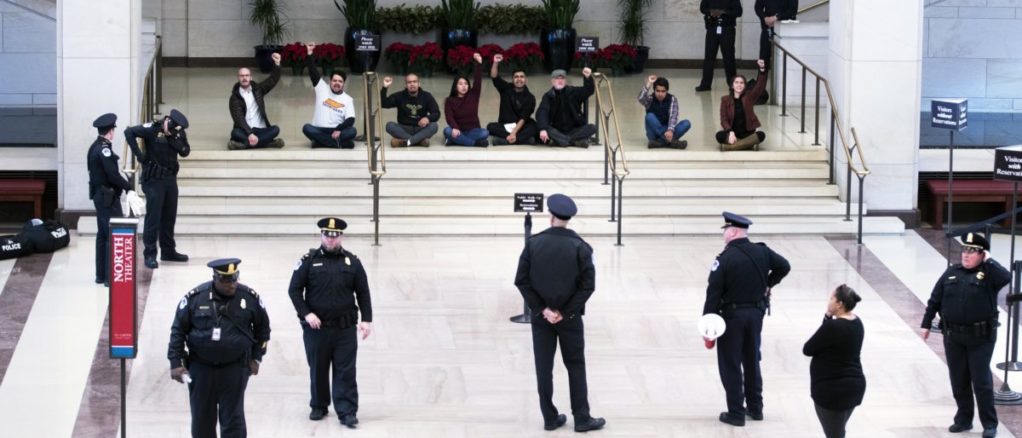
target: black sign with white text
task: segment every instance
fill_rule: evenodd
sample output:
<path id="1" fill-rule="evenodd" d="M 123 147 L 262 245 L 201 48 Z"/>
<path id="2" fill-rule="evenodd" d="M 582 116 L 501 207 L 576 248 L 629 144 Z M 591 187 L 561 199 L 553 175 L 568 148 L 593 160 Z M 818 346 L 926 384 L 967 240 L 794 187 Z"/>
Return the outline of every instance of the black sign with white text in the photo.
<path id="1" fill-rule="evenodd" d="M 543 203 L 544 195 L 541 193 L 516 193 L 514 196 L 514 212 L 543 212 Z"/>
<path id="2" fill-rule="evenodd" d="M 931 103 L 931 127 L 935 128 L 962 131 L 967 127 L 967 99 L 952 99 L 950 100 L 933 100 Z"/>
<path id="3" fill-rule="evenodd" d="M 1018 182 L 1022 181 L 1022 145 L 996 148 L 995 153 L 994 180 Z"/>
<path id="4" fill-rule="evenodd" d="M 595 53 L 599 48 L 599 37 L 577 37 L 577 52 L 583 54 L 583 55 Z"/>
<path id="5" fill-rule="evenodd" d="M 355 43 L 355 52 L 376 52 L 380 51 L 380 34 L 373 34 L 371 35 L 360 35 Z"/>

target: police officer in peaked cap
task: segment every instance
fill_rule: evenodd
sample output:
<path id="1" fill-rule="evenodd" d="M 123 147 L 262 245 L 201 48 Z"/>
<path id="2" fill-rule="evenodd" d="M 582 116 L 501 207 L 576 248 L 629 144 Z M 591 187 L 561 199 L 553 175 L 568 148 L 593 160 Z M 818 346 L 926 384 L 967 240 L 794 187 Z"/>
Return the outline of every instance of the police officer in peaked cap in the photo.
<path id="1" fill-rule="evenodd" d="M 97 218 L 97 230 L 95 248 L 95 283 L 109 285 L 109 222 L 111 218 L 123 217 L 120 201 L 121 194 L 133 190 L 133 183 L 123 177 L 119 170 L 118 157 L 112 148 L 112 139 L 114 138 L 117 118 L 112 112 L 99 116 L 92 124 L 98 131 L 98 136 L 89 148 L 87 156 L 87 166 L 89 174 L 89 198 L 94 202 Z"/>
<path id="2" fill-rule="evenodd" d="M 244 438 L 247 434 L 244 406 L 244 395 L 250 375 L 257 375 L 270 338 L 270 322 L 264 305 L 258 294 L 247 286 L 238 282 L 240 260 L 236 258 L 212 260 L 207 266 L 213 269 L 213 280 L 201 284 L 186 294 L 178 305 L 171 331 L 168 353 L 172 379 L 188 384 L 191 413 L 191 433 L 193 438 L 216 438 L 216 422 L 220 419 L 220 432 L 222 437 Z"/>
<path id="3" fill-rule="evenodd" d="M 327 415 L 329 405 L 333 402 L 340 424 L 352 429 L 356 428 L 359 421 L 357 415 L 359 404 L 356 376 L 356 363 L 359 333 L 363 341 L 373 332 L 372 305 L 366 271 L 357 256 L 342 247 L 342 236 L 348 224 L 337 217 L 326 217 L 317 222 L 320 232 L 320 246 L 310 250 L 297 262 L 290 281 L 289 294 L 303 330 L 303 339 L 310 371 L 310 420 L 320 420 Z"/>
<path id="4" fill-rule="evenodd" d="M 719 415 L 719 421 L 735 426 L 745 426 L 746 416 L 754 420 L 763 420 L 762 380 L 759 366 L 761 334 L 764 315 L 768 308 L 771 290 L 790 272 L 790 265 L 788 261 L 762 243 L 753 243 L 748 238 L 748 230 L 752 223 L 748 218 L 729 212 L 723 212 L 723 237 L 726 244 L 724 251 L 713 262 L 709 276 L 703 314 L 717 313 L 723 317 L 726 323 L 725 332 L 717 340 L 717 353 L 719 374 L 726 393 L 727 410 Z"/>

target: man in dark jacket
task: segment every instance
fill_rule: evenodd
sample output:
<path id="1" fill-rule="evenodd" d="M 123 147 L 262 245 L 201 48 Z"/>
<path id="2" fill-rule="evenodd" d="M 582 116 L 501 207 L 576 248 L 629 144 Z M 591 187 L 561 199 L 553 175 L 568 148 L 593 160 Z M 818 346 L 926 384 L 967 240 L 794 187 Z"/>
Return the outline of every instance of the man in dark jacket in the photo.
<path id="1" fill-rule="evenodd" d="M 437 103 L 431 93 L 421 89 L 418 75 L 411 73 L 405 76 L 406 85 L 404 90 L 388 96 L 386 92 L 394 80 L 390 77 L 384 77 L 382 81 L 381 96 L 381 108 L 397 108 L 397 122 L 387 122 L 385 129 L 392 137 L 391 147 L 421 146 L 428 147 L 430 138 L 438 131 L 437 122 L 440 116 L 440 111 Z"/>
<path id="2" fill-rule="evenodd" d="M 700 0 L 700 11 L 704 16 L 704 21 L 706 30 L 702 78 L 700 84 L 694 90 L 698 92 L 711 90 L 717 52 L 718 48 L 722 55 L 726 76 L 727 84 L 731 84 L 732 79 L 736 74 L 735 48 L 736 30 L 737 19 L 743 15 L 743 9 L 740 0 Z"/>
<path id="3" fill-rule="evenodd" d="M 280 67 L 281 55 L 273 52 L 272 57 L 274 65 L 270 77 L 262 82 L 253 81 L 251 71 L 247 68 L 241 68 L 238 72 L 238 81 L 233 87 L 229 102 L 229 110 L 234 124 L 229 145 L 231 150 L 265 147 L 281 148 L 285 146 L 282 139 L 277 138 L 280 132 L 279 127 L 270 125 L 266 114 L 264 97 L 277 85 L 281 75 Z"/>
<path id="4" fill-rule="evenodd" d="M 538 131 L 535 121 L 531 118 L 536 106 L 535 96 L 528 90 L 525 70 L 516 70 L 512 72 L 512 80 L 510 84 L 499 76 L 499 65 L 503 59 L 503 55 L 497 53 L 493 58 L 490 74 L 494 86 L 500 95 L 498 121 L 487 125 L 490 135 L 495 137 L 493 145 L 520 144 L 532 144 Z"/>
<path id="5" fill-rule="evenodd" d="M 714 313 L 720 314 L 726 322 L 726 329 L 717 342 L 717 354 L 720 377 L 725 390 L 728 410 L 719 414 L 719 421 L 735 426 L 745 426 L 746 416 L 757 422 L 763 419 L 762 381 L 759 362 L 762 324 L 765 312 L 769 310 L 770 289 L 777 285 L 790 271 L 790 264 L 786 259 L 761 243 L 752 243 L 748 238 L 748 229 L 752 221 L 742 216 L 723 211 L 725 248 L 712 264 L 704 304 L 703 315 Z"/>
<path id="6" fill-rule="evenodd" d="M 755 0 L 754 9 L 761 23 L 761 30 L 759 52 L 759 59 L 763 59 L 768 66 L 772 58 L 772 45 L 770 41 L 772 39 L 774 31 L 774 26 L 784 13 L 783 8 L 787 7 L 785 0 Z"/>
<path id="7" fill-rule="evenodd" d="M 348 224 L 339 218 L 327 217 L 317 223 L 321 232 L 321 245 L 305 254 L 296 265 L 292 275 L 288 291 L 301 325 L 311 380 L 310 421 L 325 418 L 332 400 L 341 425 L 354 429 L 359 421 L 356 416 L 359 404 L 356 376 L 356 362 L 359 333 L 364 341 L 372 332 L 372 305 L 366 272 L 360 260 L 352 253 L 342 248 L 341 237 Z"/>
<path id="8" fill-rule="evenodd" d="M 89 198 L 93 200 L 97 216 L 97 231 L 95 249 L 95 283 L 109 285 L 109 262 L 108 258 L 109 242 L 109 220 L 114 217 L 123 217 L 120 201 L 121 193 L 134 190 L 133 184 L 124 178 L 119 171 L 118 156 L 112 150 L 112 140 L 114 136 L 117 118 L 115 114 L 109 113 L 101 116 L 94 121 L 93 126 L 98 129 L 99 136 L 90 147 L 87 156 L 87 166 L 89 174 Z"/>
<path id="9" fill-rule="evenodd" d="M 604 419 L 591 417 L 588 400 L 584 353 L 584 331 L 582 316 L 585 312 L 585 305 L 595 289 L 595 271 L 592 248 L 574 231 L 567 229 L 568 220 L 578 212 L 575 203 L 564 194 L 553 194 L 548 199 L 548 209 L 551 214 L 550 228 L 529 238 L 520 256 L 515 283 L 533 313 L 531 321 L 534 355 L 540 406 L 546 430 L 554 430 L 566 424 L 566 416 L 559 413 L 552 401 L 553 389 L 552 372 L 558 339 L 562 348 L 562 358 L 568 372 L 571 406 L 576 433 L 602 428 L 607 423 Z"/>
<path id="10" fill-rule="evenodd" d="M 244 397 L 249 377 L 258 374 L 270 337 L 270 322 L 262 300 L 252 289 L 238 282 L 240 260 L 235 258 L 212 260 L 207 266 L 213 269 L 213 281 L 206 282 L 191 290 L 179 302 L 172 326 L 168 351 L 172 380 L 188 384 L 191 413 L 191 434 L 193 438 L 215 438 L 218 418 L 222 437 L 246 437 L 247 431 L 244 409 Z"/>
<path id="11" fill-rule="evenodd" d="M 596 132 L 595 125 L 587 123 L 582 107 L 583 103 L 595 93 L 595 83 L 591 76 L 591 68 L 587 67 L 582 70 L 584 80 L 582 87 L 566 86 L 566 72 L 561 69 L 554 70 L 551 75 L 552 88 L 543 95 L 536 117 L 539 133 L 539 138 L 542 143 L 560 146 L 567 146 L 588 147 L 588 141 Z"/>

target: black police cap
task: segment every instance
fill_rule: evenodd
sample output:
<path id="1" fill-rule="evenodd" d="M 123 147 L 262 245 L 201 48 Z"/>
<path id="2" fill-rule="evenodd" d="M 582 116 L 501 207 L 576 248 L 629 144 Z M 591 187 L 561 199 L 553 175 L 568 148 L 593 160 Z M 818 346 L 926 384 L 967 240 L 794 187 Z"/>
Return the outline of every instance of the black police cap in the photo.
<path id="1" fill-rule="evenodd" d="M 179 111 L 175 109 L 172 109 L 169 116 L 174 125 L 169 128 L 174 131 L 175 127 L 179 127 L 182 129 L 188 129 L 189 125 L 188 119 Z"/>
<path id="2" fill-rule="evenodd" d="M 112 128 L 116 126 L 117 116 L 112 113 L 107 113 L 98 117 L 93 123 L 93 128 L 106 129 Z"/>
<path id="3" fill-rule="evenodd" d="M 989 251 L 990 247 L 990 243 L 983 235 L 971 232 L 966 234 L 961 237 L 961 241 L 963 246 L 968 247 L 979 248 L 985 251 Z"/>
<path id="4" fill-rule="evenodd" d="M 335 237 L 343 234 L 343 232 L 347 227 L 347 223 L 342 219 L 334 217 L 326 217 L 318 221 L 317 225 L 320 229 L 322 233 L 331 237 Z"/>
<path id="5" fill-rule="evenodd" d="M 241 262 L 241 260 L 237 258 L 224 258 L 210 261 L 206 266 L 213 269 L 215 275 L 219 277 L 237 278 L 239 271 L 238 266 Z"/>
<path id="6" fill-rule="evenodd" d="M 552 215 L 563 220 L 568 220 L 577 214 L 577 206 L 571 198 L 565 195 L 557 193 L 550 196 L 547 200 L 548 209 Z"/>
<path id="7" fill-rule="evenodd" d="M 722 214 L 725 224 L 721 228 L 733 227 L 745 229 L 748 229 L 753 222 L 746 217 L 729 212 L 725 211 Z"/>

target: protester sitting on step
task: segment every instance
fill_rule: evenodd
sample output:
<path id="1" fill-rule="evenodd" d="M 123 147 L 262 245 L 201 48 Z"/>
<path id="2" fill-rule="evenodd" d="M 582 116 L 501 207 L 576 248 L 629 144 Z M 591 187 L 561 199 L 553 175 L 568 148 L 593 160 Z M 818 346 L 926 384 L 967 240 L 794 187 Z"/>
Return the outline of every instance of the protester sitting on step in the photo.
<path id="1" fill-rule="evenodd" d="M 588 123 L 582 110 L 582 105 L 595 91 L 595 84 L 591 76 L 592 70 L 587 67 L 582 70 L 584 81 L 582 87 L 566 86 L 566 70 L 558 69 L 553 71 L 551 75 L 552 88 L 543 95 L 541 103 L 537 112 L 537 124 L 540 131 L 539 135 L 541 143 L 559 146 L 567 146 L 588 147 L 588 139 L 596 133 L 596 126 Z"/>
<path id="2" fill-rule="evenodd" d="M 508 83 L 499 76 L 499 65 L 503 60 L 503 55 L 497 53 L 493 58 L 490 74 L 493 84 L 500 96 L 498 122 L 487 124 L 487 129 L 493 137 L 493 145 L 520 144 L 533 144 L 538 130 L 532 116 L 536 106 L 535 96 L 528 90 L 526 72 L 521 69 L 512 70 L 512 82 Z"/>
<path id="3" fill-rule="evenodd" d="M 384 77 L 382 81 L 381 98 L 381 108 L 397 108 L 397 122 L 387 122 L 384 130 L 392 136 L 391 147 L 421 146 L 429 147 L 429 138 L 436 134 L 438 127 L 437 122 L 440 116 L 440 111 L 436 101 L 430 93 L 420 88 L 420 81 L 418 75 L 410 73 L 405 76 L 405 89 L 401 91 L 388 96 L 386 92 L 394 80 L 390 77 Z"/>
<path id="4" fill-rule="evenodd" d="M 352 97 L 344 91 L 347 76 L 343 71 L 337 70 L 332 73 L 328 82 L 323 80 L 317 68 L 313 55 L 316 43 L 306 43 L 308 55 L 306 59 L 309 76 L 314 88 L 316 101 L 312 123 L 305 124 L 302 129 L 303 134 L 312 141 L 312 148 L 321 147 L 351 149 L 355 146 L 353 141 L 356 136 L 355 120 L 356 112 Z"/>
<path id="5" fill-rule="evenodd" d="M 757 61 L 759 72 L 754 88 L 746 92 L 746 78 L 741 75 L 737 75 L 733 78 L 730 94 L 722 97 L 720 110 L 721 124 L 723 130 L 716 133 L 716 141 L 721 144 L 721 149 L 727 151 L 751 149 L 764 141 L 766 134 L 757 130 L 761 125 L 754 111 L 754 106 L 767 85 L 766 74 L 766 65 L 763 59 Z"/>
<path id="6" fill-rule="evenodd" d="M 645 129 L 649 148 L 668 148 L 683 149 L 687 148 L 687 141 L 680 139 L 691 127 L 690 120 L 684 119 L 679 121 L 679 111 L 678 98 L 668 93 L 669 83 L 666 78 L 650 75 L 647 80 L 638 97 L 638 102 L 646 108 L 645 123 Z"/>
<path id="7" fill-rule="evenodd" d="M 447 145 L 476 146 L 484 147 L 489 145 L 487 139 L 489 132 L 481 127 L 478 115 L 478 110 L 481 92 L 482 66 L 482 56 L 476 52 L 473 56 L 475 61 L 473 78 L 471 84 L 466 77 L 459 75 L 454 79 L 449 96 L 445 101 L 444 113 L 448 125 L 443 132 Z"/>
<path id="8" fill-rule="evenodd" d="M 228 146 L 231 150 L 265 147 L 281 148 L 285 146 L 282 139 L 277 138 L 280 132 L 279 127 L 270 125 L 266 115 L 264 97 L 268 93 L 277 85 L 281 75 L 280 64 L 282 56 L 278 53 L 272 53 L 273 67 L 270 75 L 265 81 L 257 82 L 252 80 L 251 71 L 247 68 L 241 68 L 238 72 L 238 81 L 233 87 L 229 102 L 229 110 L 234 124 Z"/>

